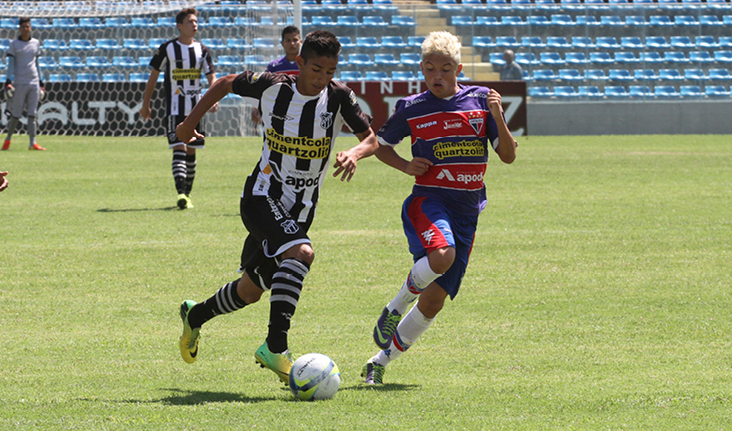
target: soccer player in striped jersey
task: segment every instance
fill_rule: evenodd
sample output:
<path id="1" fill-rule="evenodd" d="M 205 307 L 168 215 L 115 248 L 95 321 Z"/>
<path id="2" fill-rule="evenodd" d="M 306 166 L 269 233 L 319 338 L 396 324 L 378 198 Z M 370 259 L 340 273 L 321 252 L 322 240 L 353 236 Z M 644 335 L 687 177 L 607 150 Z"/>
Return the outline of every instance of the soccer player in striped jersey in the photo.
<path id="1" fill-rule="evenodd" d="M 260 100 L 264 125 L 264 132 L 261 158 L 246 181 L 240 202 L 241 218 L 249 233 L 245 241 L 241 257 L 241 278 L 226 284 L 207 300 L 199 304 L 189 300 L 183 302 L 180 310 L 184 328 L 179 344 L 182 357 L 188 363 L 194 362 L 198 353 L 198 342 L 201 326 L 215 316 L 235 311 L 258 301 L 265 290 L 270 291 L 270 308 L 268 332 L 265 342 L 255 351 L 255 361 L 276 373 L 283 382 L 287 382 L 292 362 L 288 342 L 288 334 L 306 276 L 314 259 L 313 247 L 307 233 L 313 221 L 317 202 L 336 138 L 344 123 L 352 130 L 360 142 L 350 149 L 335 154 L 335 176 L 350 182 L 359 160 L 372 154 L 379 147 L 370 125 L 371 117 L 362 111 L 352 90 L 343 84 L 332 80 L 339 60 L 340 44 L 332 32 L 316 31 L 307 34 L 297 60 L 299 75 L 246 72 L 239 75 L 228 75 L 216 81 L 177 130 L 178 136 L 184 143 L 201 136 L 194 128 L 208 108 L 231 92 Z"/>
<path id="2" fill-rule="evenodd" d="M 386 366 L 401 355 L 426 331 L 442 308 L 448 295 L 452 300 L 456 296 L 466 269 L 473 243 L 479 214 L 486 205 L 486 191 L 484 180 L 490 145 L 503 163 L 512 163 L 516 156 L 516 145 L 503 116 L 500 94 L 493 89 L 459 84 L 457 78 L 461 71 L 461 44 L 455 36 L 447 32 L 432 32 L 422 44 L 421 67 L 428 90 L 399 100 L 391 116 L 377 134 L 380 146 L 375 155 L 383 162 L 416 178 L 412 193 L 405 201 L 402 208 L 403 225 L 414 263 L 403 285 L 394 299 L 384 307 L 373 332 L 374 341 L 382 349 L 363 366 L 362 375 L 368 384 L 382 384 Z M 407 137 L 411 137 L 412 160 L 406 160 L 395 152 L 394 147 Z M 407 310 L 418 297 L 417 303 Z"/>
<path id="3" fill-rule="evenodd" d="M 196 150 L 204 148 L 205 144 L 203 127 L 201 123 L 196 127 L 202 136 L 192 142 L 183 142 L 178 139 L 175 133 L 176 126 L 183 121 L 201 97 L 201 74 L 205 74 L 210 86 L 216 81 L 214 64 L 210 52 L 206 46 L 195 40 L 198 29 L 197 11 L 193 8 L 185 8 L 176 14 L 176 25 L 180 36 L 162 43 L 150 63 L 152 69 L 146 85 L 144 98 L 140 114 L 145 121 L 151 117 L 150 102 L 160 73 L 164 70 L 164 92 L 166 104 L 167 136 L 169 147 L 173 150 L 172 171 L 177 193 L 176 204 L 181 209 L 192 208 L 190 196 L 196 173 Z M 214 104 L 209 112 L 215 112 L 218 108 L 218 104 Z"/>

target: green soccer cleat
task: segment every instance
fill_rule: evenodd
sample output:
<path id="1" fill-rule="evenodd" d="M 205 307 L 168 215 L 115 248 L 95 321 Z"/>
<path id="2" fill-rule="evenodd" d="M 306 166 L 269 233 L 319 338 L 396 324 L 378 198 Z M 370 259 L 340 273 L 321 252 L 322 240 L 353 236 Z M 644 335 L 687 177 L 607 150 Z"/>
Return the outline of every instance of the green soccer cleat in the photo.
<path id="1" fill-rule="evenodd" d="M 255 361 L 263 368 L 267 368 L 274 372 L 285 384 L 289 384 L 289 373 L 291 369 L 293 361 L 289 350 L 279 354 L 273 353 L 269 350 L 267 342 L 266 342 L 260 346 L 255 353 Z"/>
<path id="2" fill-rule="evenodd" d="M 198 345 L 200 334 L 200 327 L 193 329 L 190 326 L 188 320 L 188 314 L 192 307 L 197 303 L 191 300 L 185 300 L 180 307 L 180 313 L 183 324 L 183 333 L 179 340 L 179 344 L 181 355 L 184 361 L 188 363 L 192 363 L 196 360 L 198 352 Z"/>
<path id="3" fill-rule="evenodd" d="M 362 370 L 361 377 L 365 378 L 365 383 L 373 385 L 379 385 L 383 384 L 383 376 L 385 372 L 385 367 L 377 363 L 370 361 L 365 364 Z"/>
<path id="4" fill-rule="evenodd" d="M 191 201 L 189 197 L 187 195 L 183 194 L 178 194 L 176 203 L 179 209 L 183 210 L 188 208 L 192 208 Z"/>
<path id="5" fill-rule="evenodd" d="M 398 326 L 403 316 L 394 310 L 390 312 L 385 306 L 375 326 L 373 336 L 376 345 L 383 350 L 388 349 Z"/>

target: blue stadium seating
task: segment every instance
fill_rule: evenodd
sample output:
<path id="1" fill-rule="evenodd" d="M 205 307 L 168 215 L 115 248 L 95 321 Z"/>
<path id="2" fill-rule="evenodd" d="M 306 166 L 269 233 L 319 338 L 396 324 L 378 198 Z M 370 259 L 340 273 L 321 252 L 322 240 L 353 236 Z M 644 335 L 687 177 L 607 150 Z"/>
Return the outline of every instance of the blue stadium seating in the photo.
<path id="1" fill-rule="evenodd" d="M 537 36 L 525 36 L 521 38 L 521 44 L 523 48 L 541 49 L 546 48 L 547 45 L 544 42 L 541 37 Z M 475 46 L 475 39 L 473 42 L 473 46 Z"/>
<path id="2" fill-rule="evenodd" d="M 403 71 L 393 70 L 391 76 L 392 79 L 398 81 L 405 81 L 414 80 L 416 79 L 416 75 L 411 71 Z"/>
<path id="3" fill-rule="evenodd" d="M 105 26 L 100 17 L 81 17 L 78 21 L 78 27 L 84 29 L 100 29 Z"/>
<path id="4" fill-rule="evenodd" d="M 207 26 L 214 27 L 222 27 L 224 28 L 229 27 L 233 27 L 233 23 L 229 17 L 221 16 L 214 16 L 209 18 L 207 21 Z"/>
<path id="5" fill-rule="evenodd" d="M 374 64 L 372 59 L 371 59 L 370 55 L 363 53 L 353 53 L 348 55 L 348 60 L 349 64 L 357 65 L 362 66 L 371 66 Z"/>
<path id="6" fill-rule="evenodd" d="M 96 73 L 91 73 L 85 72 L 83 73 L 77 73 L 75 79 L 78 82 L 96 82 L 100 81 L 100 76 Z"/>
<path id="7" fill-rule="evenodd" d="M 116 56 L 112 58 L 112 65 L 116 67 L 127 68 L 135 68 L 139 66 L 137 62 L 134 57 L 130 56 Z"/>
<path id="8" fill-rule="evenodd" d="M 468 26 L 473 26 L 474 24 L 472 17 L 467 15 L 455 15 L 451 17 L 451 19 L 450 24 L 457 27 Z"/>
<path id="9" fill-rule="evenodd" d="M 151 28 L 157 25 L 151 17 L 131 17 L 129 26 L 136 28 Z"/>
<path id="10" fill-rule="evenodd" d="M 340 74 L 340 78 L 338 79 L 345 81 L 358 81 L 363 80 L 363 76 L 361 72 L 359 71 L 341 71 Z"/>
<path id="11" fill-rule="evenodd" d="M 645 51 L 640 53 L 639 57 L 643 62 L 651 64 L 659 64 L 665 61 L 663 57 L 659 52 L 653 51 Z"/>
<path id="12" fill-rule="evenodd" d="M 686 36 L 671 36 L 669 42 L 671 48 L 676 49 L 691 49 L 695 48 L 695 44 L 692 42 L 690 37 Z"/>
<path id="13" fill-rule="evenodd" d="M 424 36 L 408 36 L 407 38 L 407 42 L 408 46 L 413 47 L 420 48 L 426 37 Z"/>
<path id="14" fill-rule="evenodd" d="M 336 21 L 338 26 L 346 26 L 351 27 L 360 26 L 360 22 L 359 22 L 357 17 L 356 16 L 346 15 L 339 15 Z"/>
<path id="15" fill-rule="evenodd" d="M 506 63 L 501 52 L 491 52 L 489 55 L 489 62 L 496 67 L 501 67 L 505 65 Z"/>
<path id="16" fill-rule="evenodd" d="M 374 53 L 374 63 L 378 66 L 384 66 L 391 67 L 396 66 L 400 64 L 399 62 L 392 53 Z"/>
<path id="17" fill-rule="evenodd" d="M 486 48 L 491 49 L 497 47 L 490 36 L 474 36 L 473 39 L 473 47 Z"/>
<path id="18" fill-rule="evenodd" d="M 130 73 L 129 76 L 129 81 L 132 82 L 147 82 L 151 74 L 147 73 Z"/>
<path id="19" fill-rule="evenodd" d="M 580 97 L 599 98 L 603 97 L 605 95 L 600 90 L 598 86 L 578 86 L 578 93 Z"/>
<path id="20" fill-rule="evenodd" d="M 385 48 L 401 49 L 407 47 L 407 44 L 401 36 L 382 36 L 381 41 L 381 45 Z"/>
<path id="21" fill-rule="evenodd" d="M 605 52 L 592 52 L 589 59 L 590 63 L 598 65 L 608 65 L 614 63 L 614 61 L 612 57 L 609 53 Z"/>
<path id="22" fill-rule="evenodd" d="M 259 48 L 270 49 L 279 46 L 279 43 L 275 38 L 269 37 L 255 37 L 252 44 L 254 48 Z"/>
<path id="23" fill-rule="evenodd" d="M 702 69 L 685 69 L 684 72 L 684 79 L 687 81 L 703 81 L 707 79 L 707 77 Z"/>
<path id="24" fill-rule="evenodd" d="M 105 56 L 88 56 L 86 59 L 86 64 L 87 68 L 99 69 L 108 68 L 112 66 L 111 60 Z"/>
<path id="25" fill-rule="evenodd" d="M 571 27 L 576 25 L 575 21 L 572 19 L 571 15 L 565 14 L 552 14 L 550 20 L 552 25 L 562 27 Z"/>
<path id="26" fill-rule="evenodd" d="M 141 39 L 124 39 L 122 44 L 124 48 L 134 50 L 149 50 L 148 41 Z"/>
<path id="27" fill-rule="evenodd" d="M 600 17 L 600 25 L 605 26 L 611 27 L 614 26 L 623 26 L 625 21 L 621 19 L 620 16 L 612 15 L 604 15 Z"/>
<path id="28" fill-rule="evenodd" d="M 527 25 L 527 24 L 522 17 L 513 15 L 505 15 L 501 17 L 500 22 L 502 26 L 517 27 L 522 27 Z"/>
<path id="29" fill-rule="evenodd" d="M 584 81 L 584 76 L 580 73 L 578 69 L 560 69 L 558 72 L 558 77 L 560 81 L 569 82 L 569 83 L 576 82 Z"/>
<path id="30" fill-rule="evenodd" d="M 544 98 L 553 97 L 554 95 L 553 91 L 549 87 L 545 86 L 533 86 L 528 89 L 528 95 L 531 97 Z"/>
<path id="31" fill-rule="evenodd" d="M 558 77 L 553 70 L 549 69 L 535 69 L 532 74 L 532 81 L 554 81 L 558 79 Z"/>
<path id="32" fill-rule="evenodd" d="M 691 63 L 700 64 L 710 64 L 716 62 L 712 56 L 709 52 L 705 51 L 691 51 L 689 54 L 689 59 Z"/>
<path id="33" fill-rule="evenodd" d="M 720 36 L 719 39 L 719 48 L 726 49 L 732 49 L 732 36 Z"/>
<path id="34" fill-rule="evenodd" d="M 71 39 L 69 42 L 69 49 L 74 50 L 88 51 L 95 49 L 93 42 L 89 39 Z"/>
<path id="35" fill-rule="evenodd" d="M 732 76 L 727 68 L 713 68 L 708 70 L 708 80 L 732 80 Z"/>
<path id="36" fill-rule="evenodd" d="M 730 97 L 732 94 L 725 86 L 712 85 L 710 86 L 705 86 L 705 95 L 709 97 Z"/>
<path id="37" fill-rule="evenodd" d="M 699 23 L 693 16 L 687 15 L 678 15 L 674 16 L 674 25 L 676 26 L 680 26 L 695 27 L 699 25 Z"/>
<path id="38" fill-rule="evenodd" d="M 400 62 L 406 65 L 419 65 L 421 61 L 421 58 L 420 54 L 414 53 L 401 53 L 399 58 Z"/>
<path id="39" fill-rule="evenodd" d="M 124 82 L 127 80 L 126 76 L 122 73 L 103 73 L 102 76 L 102 81 L 105 82 Z"/>
<path id="40" fill-rule="evenodd" d="M 722 21 L 715 15 L 701 15 L 699 20 L 699 24 L 703 27 L 720 27 L 724 25 Z"/>
<path id="41" fill-rule="evenodd" d="M 546 44 L 547 48 L 556 49 L 571 49 L 572 45 L 568 41 L 566 37 L 562 36 L 546 36 Z"/>
<path id="42" fill-rule="evenodd" d="M 216 50 L 222 50 L 226 48 L 226 44 L 222 38 L 202 38 L 200 42 L 209 48 L 209 49 Z"/>
<path id="43" fill-rule="evenodd" d="M 573 98 L 580 97 L 574 86 L 555 86 L 553 89 L 554 96 L 561 98 Z"/>
<path id="44" fill-rule="evenodd" d="M 683 81 L 684 79 L 683 75 L 676 69 L 660 69 L 658 73 L 660 80 L 665 81 Z"/>
<path id="45" fill-rule="evenodd" d="M 495 42 L 496 44 L 496 48 L 501 49 L 517 49 L 521 46 L 516 37 L 512 36 L 496 36 Z"/>
<path id="46" fill-rule="evenodd" d="M 598 36 L 595 40 L 596 47 L 599 49 L 611 50 L 620 49 L 621 47 L 616 38 L 611 36 Z"/>
<path id="47" fill-rule="evenodd" d="M 59 67 L 66 69 L 82 69 L 86 67 L 85 62 L 78 56 L 61 56 L 59 59 Z"/>
<path id="48" fill-rule="evenodd" d="M 246 67 L 261 66 L 267 66 L 272 60 L 271 56 L 267 56 L 260 54 L 249 54 L 243 56 L 242 60 L 242 64 Z"/>
<path id="49" fill-rule="evenodd" d="M 541 64 L 539 60 L 533 52 L 519 52 L 515 54 L 514 60 L 523 67 L 528 66 L 537 66 Z"/>
<path id="50" fill-rule="evenodd" d="M 95 40 L 95 46 L 97 49 L 114 50 L 118 50 L 122 48 L 121 44 L 119 43 L 117 39 L 100 38 Z"/>
<path id="51" fill-rule="evenodd" d="M 670 27 L 674 25 L 674 23 L 669 16 L 665 15 L 651 15 L 649 18 L 649 25 L 651 26 L 666 27 Z"/>
<path id="52" fill-rule="evenodd" d="M 615 83 L 622 82 L 627 82 L 634 81 L 635 79 L 628 69 L 610 69 L 608 72 L 608 80 Z"/>
<path id="53" fill-rule="evenodd" d="M 72 76 L 68 74 L 51 74 L 49 77 L 49 82 L 72 82 L 73 80 Z"/>
<path id="54" fill-rule="evenodd" d="M 242 58 L 238 55 L 221 55 L 216 58 L 216 62 L 217 66 L 228 67 L 232 67 L 236 68 L 242 66 Z"/>
<path id="55" fill-rule="evenodd" d="M 585 69 L 584 72 L 584 76 L 586 80 L 602 81 L 606 81 L 607 77 L 602 69 Z"/>
<path id="56" fill-rule="evenodd" d="M 595 44 L 592 38 L 584 36 L 574 36 L 571 40 L 572 47 L 576 49 L 595 49 Z"/>
<path id="57" fill-rule="evenodd" d="M 625 51 L 620 51 L 613 54 L 613 58 L 617 63 L 622 64 L 636 64 L 642 62 L 633 52 Z"/>
<path id="58" fill-rule="evenodd" d="M 396 15 L 391 16 L 391 24 L 393 25 L 407 27 L 416 27 L 416 22 L 412 16 Z"/>
<path id="59" fill-rule="evenodd" d="M 658 85 L 654 87 L 653 92 L 654 96 L 664 98 L 679 97 L 680 95 L 675 86 L 669 85 Z"/>
<path id="60" fill-rule="evenodd" d="M 104 26 L 108 28 L 125 28 L 129 26 L 129 22 L 126 17 L 108 17 L 104 19 Z"/>
<path id="61" fill-rule="evenodd" d="M 632 36 L 622 36 L 620 42 L 620 46 L 621 44 L 622 49 L 629 49 L 634 50 L 645 49 L 645 45 L 640 37 Z"/>
<path id="62" fill-rule="evenodd" d="M 624 86 L 604 86 L 604 95 L 609 98 L 626 98 L 630 96 L 629 92 L 628 92 Z"/>
<path id="63" fill-rule="evenodd" d="M 367 70 L 365 73 L 364 80 L 375 81 L 385 81 L 390 79 L 388 74 L 384 71 L 378 70 Z"/>
<path id="64" fill-rule="evenodd" d="M 695 38 L 695 43 L 698 48 L 709 49 L 719 49 L 720 45 L 713 36 L 702 35 Z"/>
<path id="65" fill-rule="evenodd" d="M 54 70 L 60 67 L 55 57 L 51 56 L 42 56 L 38 58 L 38 63 L 41 69 L 45 71 L 50 70 Z"/>
<path id="66" fill-rule="evenodd" d="M 356 47 L 362 49 L 371 50 L 380 49 L 382 46 L 380 42 L 376 37 L 370 36 L 365 36 L 361 37 L 356 37 Z"/>
<path id="67" fill-rule="evenodd" d="M 565 60 L 567 64 L 577 65 L 577 66 L 589 64 L 589 60 L 584 52 L 567 52 L 565 55 Z"/>
<path id="68" fill-rule="evenodd" d="M 643 15 L 629 15 L 625 17 L 625 25 L 631 27 L 643 27 L 647 25 L 648 24 Z"/>
<path id="69" fill-rule="evenodd" d="M 44 39 L 42 43 L 42 50 L 59 51 L 64 51 L 69 49 L 64 39 Z"/>
<path id="70" fill-rule="evenodd" d="M 669 49 L 670 45 L 665 37 L 661 36 L 648 36 L 645 40 L 645 44 L 647 48 L 655 50 L 662 50 Z"/>
<path id="71" fill-rule="evenodd" d="M 77 24 L 73 18 L 67 17 L 61 17 L 57 18 L 54 18 L 52 22 L 54 28 L 61 29 L 69 29 L 76 28 Z"/>
<path id="72" fill-rule="evenodd" d="M 546 16 L 542 15 L 532 15 L 528 17 L 527 18 L 527 24 L 533 26 L 546 26 L 550 25 L 550 21 L 549 20 Z"/>
<path id="73" fill-rule="evenodd" d="M 566 64 L 566 62 L 558 52 L 541 52 L 539 58 L 540 63 L 544 65 L 555 66 L 562 66 Z"/>
<path id="74" fill-rule="evenodd" d="M 171 16 L 165 16 L 163 17 L 157 17 L 156 22 L 157 26 L 160 27 L 176 27 L 176 21 L 175 17 Z"/>
<path id="75" fill-rule="evenodd" d="M 653 96 L 652 90 L 651 92 L 650 86 L 638 85 L 630 85 L 629 88 L 629 95 L 632 97 L 642 97 L 640 98 L 649 97 Z"/>
<path id="76" fill-rule="evenodd" d="M 492 27 L 501 25 L 497 17 L 493 16 L 488 16 L 480 15 L 476 17 L 475 25 L 481 27 Z"/>
<path id="77" fill-rule="evenodd" d="M 726 50 L 719 50 L 714 52 L 714 59 L 717 63 L 726 64 L 731 64 L 732 62 L 732 51 Z"/>
<path id="78" fill-rule="evenodd" d="M 147 49 L 151 49 L 156 50 L 165 42 L 169 39 L 163 38 L 149 38 L 147 42 Z"/>
<path id="79" fill-rule="evenodd" d="M 248 44 L 244 38 L 228 38 L 226 44 L 227 48 L 231 49 L 242 50 L 252 49 L 252 45 Z"/>
<path id="80" fill-rule="evenodd" d="M 365 27 L 386 27 L 390 24 L 385 21 L 381 15 L 377 15 L 373 16 L 363 16 L 362 22 Z"/>
<path id="81" fill-rule="evenodd" d="M 341 44 L 342 49 L 349 49 L 354 48 L 357 46 L 356 45 L 351 38 L 352 37 L 346 36 L 338 36 L 339 43 Z"/>
<path id="82" fill-rule="evenodd" d="M 703 94 L 699 85 L 683 85 L 679 87 L 679 92 L 682 97 L 692 98 L 701 97 Z"/>

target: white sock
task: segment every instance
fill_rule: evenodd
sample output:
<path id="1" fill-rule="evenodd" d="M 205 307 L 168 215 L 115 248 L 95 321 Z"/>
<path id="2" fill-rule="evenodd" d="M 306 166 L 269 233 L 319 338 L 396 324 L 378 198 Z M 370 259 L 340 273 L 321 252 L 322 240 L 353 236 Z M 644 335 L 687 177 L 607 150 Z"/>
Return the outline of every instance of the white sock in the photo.
<path id="1" fill-rule="evenodd" d="M 422 334 L 427 330 L 434 320 L 434 318 L 426 318 L 415 304 L 399 324 L 394 337 L 388 349 L 380 351 L 377 355 L 372 358 L 372 361 L 384 366 L 396 359 L 417 341 Z"/>
<path id="2" fill-rule="evenodd" d="M 430 267 L 428 257 L 424 256 L 414 264 L 405 282 L 396 296 L 386 307 L 391 311 L 395 310 L 400 314 L 404 314 L 409 306 L 427 286 L 435 280 L 441 275 L 434 272 Z"/>

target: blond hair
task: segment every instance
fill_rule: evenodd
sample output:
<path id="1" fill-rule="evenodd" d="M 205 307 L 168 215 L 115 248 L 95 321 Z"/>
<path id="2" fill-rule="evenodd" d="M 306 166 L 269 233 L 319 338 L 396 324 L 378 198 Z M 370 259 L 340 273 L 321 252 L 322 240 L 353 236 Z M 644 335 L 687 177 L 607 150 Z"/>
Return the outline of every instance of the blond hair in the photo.
<path id="1" fill-rule="evenodd" d="M 457 37 L 450 33 L 445 31 L 437 31 L 435 32 L 431 32 L 422 44 L 421 51 L 421 59 L 424 60 L 426 56 L 433 54 L 440 54 L 445 55 L 453 59 L 457 65 L 461 64 L 461 44 Z"/>

